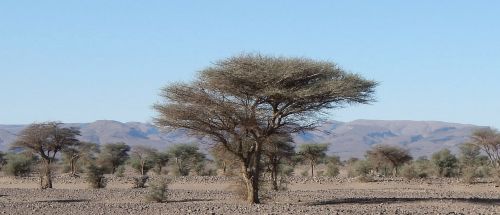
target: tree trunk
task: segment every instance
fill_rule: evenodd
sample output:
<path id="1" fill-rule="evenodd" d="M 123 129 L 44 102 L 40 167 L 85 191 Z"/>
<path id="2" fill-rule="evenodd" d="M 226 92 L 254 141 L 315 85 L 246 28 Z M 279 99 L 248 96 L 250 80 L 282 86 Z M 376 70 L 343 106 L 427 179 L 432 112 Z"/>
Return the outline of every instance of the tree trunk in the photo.
<path id="1" fill-rule="evenodd" d="M 142 162 L 141 160 L 141 175 L 145 175 L 144 172 L 144 165 L 145 165 L 143 160 Z"/>
<path id="2" fill-rule="evenodd" d="M 71 173 L 72 176 L 76 176 L 76 164 L 75 166 L 76 160 L 72 159 L 71 159 L 70 163 Z"/>
<path id="3" fill-rule="evenodd" d="M 52 188 L 51 171 L 50 161 L 45 161 L 44 167 L 42 171 L 40 173 L 40 181 L 41 189 L 43 189 Z"/>
<path id="4" fill-rule="evenodd" d="M 276 191 L 280 190 L 279 189 L 278 182 L 277 174 L 278 176 L 278 165 L 277 163 L 273 163 L 272 166 L 271 174 L 272 184 L 272 189 Z"/>
<path id="5" fill-rule="evenodd" d="M 260 163 L 261 154 L 260 145 L 256 143 L 256 148 L 255 150 L 249 158 L 250 159 L 247 165 L 243 164 L 244 179 L 246 186 L 247 196 L 247 202 L 251 204 L 258 204 L 260 203 L 259 194 L 258 196 L 259 191 L 260 171 L 261 170 Z"/>
<path id="6" fill-rule="evenodd" d="M 312 160 L 310 166 L 311 164 L 311 177 L 314 177 L 314 163 Z"/>
<path id="7" fill-rule="evenodd" d="M 258 194 L 259 188 L 259 182 L 258 175 L 256 178 L 255 173 L 255 171 L 246 171 L 244 174 L 244 178 L 246 189 L 246 201 L 251 204 L 259 204 L 260 202 Z"/>

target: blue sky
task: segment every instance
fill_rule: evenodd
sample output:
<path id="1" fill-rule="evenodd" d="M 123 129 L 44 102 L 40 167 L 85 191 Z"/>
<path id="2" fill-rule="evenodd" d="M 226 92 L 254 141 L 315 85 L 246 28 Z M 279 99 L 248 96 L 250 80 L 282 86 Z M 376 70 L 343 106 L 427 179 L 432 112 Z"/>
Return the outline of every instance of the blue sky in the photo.
<path id="1" fill-rule="evenodd" d="M 5 0 L 0 3 L 0 124 L 18 124 L 36 121 L 59 120 L 65 122 L 89 122 L 100 119 L 147 122 L 156 114 L 150 106 L 158 100 L 159 89 L 169 83 L 191 80 L 197 71 L 220 59 L 244 52 L 258 52 L 271 55 L 304 57 L 335 62 L 347 70 L 381 82 L 376 92 L 378 101 L 372 105 L 351 107 L 332 112 L 331 119 L 346 121 L 357 119 L 418 120 L 431 120 L 488 125 L 500 128 L 500 17 L 498 1 L 458 1 L 454 0 L 432 1 L 236 1 L 130 1 L 123 0 L 41 1 Z"/>

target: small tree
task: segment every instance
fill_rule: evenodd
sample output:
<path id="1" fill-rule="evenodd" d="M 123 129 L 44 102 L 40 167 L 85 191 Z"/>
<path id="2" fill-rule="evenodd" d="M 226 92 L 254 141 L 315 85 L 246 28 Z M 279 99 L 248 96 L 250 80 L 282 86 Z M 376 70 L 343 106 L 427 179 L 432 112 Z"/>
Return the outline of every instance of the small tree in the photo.
<path id="1" fill-rule="evenodd" d="M 106 185 L 106 181 L 104 175 L 104 168 L 100 167 L 93 163 L 92 163 L 87 166 L 86 174 L 86 178 L 85 179 L 89 184 L 91 188 L 99 189 L 100 188 L 104 188 Z"/>
<path id="2" fill-rule="evenodd" d="M 64 128 L 60 126 L 63 124 L 56 122 L 50 122 L 46 123 L 35 123 L 30 125 L 21 132 L 13 146 L 13 147 L 31 151 L 33 153 L 38 155 L 41 159 L 43 165 L 40 176 L 40 185 L 42 189 L 52 188 L 52 177 L 51 164 L 55 161 L 57 153 L 79 143 L 79 142 L 76 138 L 80 133 L 77 128 Z"/>
<path id="3" fill-rule="evenodd" d="M 458 164 L 458 160 L 455 155 L 451 154 L 450 150 L 446 149 L 437 152 L 433 154 L 431 159 L 432 163 L 436 166 L 438 176 L 443 177 L 452 177 L 456 175 L 457 174 Z"/>
<path id="4" fill-rule="evenodd" d="M 191 144 L 177 144 L 173 145 L 166 150 L 172 160 L 176 161 L 175 162 L 176 169 L 180 175 L 185 176 L 189 174 L 190 170 L 200 163 L 204 162 L 205 158 L 204 154 L 200 152 L 198 146 Z"/>
<path id="5" fill-rule="evenodd" d="M 128 153 L 130 150 L 130 146 L 124 143 L 108 143 L 110 144 L 105 144 L 103 145 L 103 149 L 99 155 L 98 157 L 98 161 L 103 167 L 107 167 L 113 175 L 114 174 L 117 168 L 125 163 L 129 157 Z"/>
<path id="6" fill-rule="evenodd" d="M 392 169 L 393 176 L 396 176 L 398 168 L 404 164 L 412 160 L 412 158 L 407 150 L 401 148 L 397 146 L 383 145 L 376 145 L 373 149 L 366 152 L 366 156 L 368 160 L 372 163 L 375 168 L 379 171 L 383 168 L 388 167 Z"/>
<path id="7" fill-rule="evenodd" d="M 79 161 L 83 164 L 80 166 L 85 166 L 89 164 L 94 160 L 96 155 L 99 151 L 99 146 L 95 143 L 81 142 L 72 146 L 67 148 L 62 151 L 63 158 L 63 162 L 67 164 L 69 167 L 70 172 L 72 176 L 77 176 L 78 172 L 78 167 L 79 167 L 78 163 Z"/>
<path id="8" fill-rule="evenodd" d="M 156 149 L 150 147 L 144 146 L 135 146 L 132 148 L 131 155 L 131 163 L 133 168 L 142 175 L 146 175 L 148 171 L 154 167 L 158 152 Z"/>
<path id="9" fill-rule="evenodd" d="M 339 166 L 343 164 L 342 163 L 339 156 L 327 156 L 326 161 L 326 166 L 327 168 L 325 173 L 327 176 L 334 177 L 340 174 Z"/>
<path id="10" fill-rule="evenodd" d="M 500 134 L 497 130 L 490 128 L 482 128 L 484 129 L 479 129 L 473 132 L 471 136 L 472 142 L 474 144 L 481 148 L 487 155 L 492 165 L 500 171 Z"/>
<path id="11" fill-rule="evenodd" d="M 170 159 L 169 154 L 166 152 L 157 152 L 154 157 L 153 160 L 153 166 L 154 164 L 153 170 L 155 173 L 159 175 L 162 174 L 162 170 L 164 166 L 166 166 Z"/>
<path id="12" fill-rule="evenodd" d="M 296 148 L 292 144 L 293 140 L 290 134 L 285 135 L 277 135 L 270 138 L 263 151 L 265 166 L 267 166 L 268 170 L 271 174 L 272 188 L 274 190 L 279 190 L 278 175 L 281 171 L 280 166 L 285 165 L 285 161 L 291 162 L 291 158 L 295 153 L 294 149 Z"/>
<path id="13" fill-rule="evenodd" d="M 315 176 L 314 175 L 314 168 L 318 162 L 319 161 L 320 161 L 326 157 L 326 153 L 328 149 L 328 144 L 303 144 L 299 146 L 298 154 L 305 160 L 309 162 L 311 169 L 311 177 Z"/>

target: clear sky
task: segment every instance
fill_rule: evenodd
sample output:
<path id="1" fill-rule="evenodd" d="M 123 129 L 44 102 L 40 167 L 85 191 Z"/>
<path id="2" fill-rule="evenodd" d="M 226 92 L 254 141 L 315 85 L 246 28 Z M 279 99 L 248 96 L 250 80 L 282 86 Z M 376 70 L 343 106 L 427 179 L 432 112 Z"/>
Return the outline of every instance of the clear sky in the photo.
<path id="1" fill-rule="evenodd" d="M 288 0 L 264 1 L 167 1 L 87 0 L 83 1 L 61 0 L 28 1 L 18 0 L 3 0 L 0 5 L 0 124 L 16 124 L 55 120 L 66 122 L 89 122 L 101 119 L 148 122 L 156 114 L 150 106 L 158 100 L 159 89 L 170 82 L 191 80 L 197 71 L 220 59 L 244 52 L 253 52 L 281 56 L 293 56 L 334 61 L 347 70 L 381 82 L 377 92 L 378 102 L 368 106 L 358 106 L 332 112 L 332 119 L 346 121 L 357 119 L 418 120 L 435 120 L 500 127 L 500 1 L 460 1 L 456 0 L 382 1 L 292 1 Z"/>

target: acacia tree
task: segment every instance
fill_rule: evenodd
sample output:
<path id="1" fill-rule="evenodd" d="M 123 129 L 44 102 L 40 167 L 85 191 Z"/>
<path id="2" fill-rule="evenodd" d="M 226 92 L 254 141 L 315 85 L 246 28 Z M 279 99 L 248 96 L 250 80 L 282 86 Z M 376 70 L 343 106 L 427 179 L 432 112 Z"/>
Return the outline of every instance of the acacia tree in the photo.
<path id="1" fill-rule="evenodd" d="M 205 160 L 205 155 L 199 151 L 199 146 L 192 144 L 178 144 L 170 146 L 167 150 L 167 154 L 168 152 L 170 158 L 175 161 L 176 169 L 180 175 L 184 176 L 188 175 L 191 169 Z"/>
<path id="2" fill-rule="evenodd" d="M 326 157 L 326 152 L 328 149 L 328 144 L 316 144 L 312 143 L 314 144 L 303 144 L 299 146 L 298 156 L 299 154 L 303 159 L 308 161 L 310 165 L 311 169 L 311 177 L 315 176 L 314 175 L 314 168 L 317 163 L 321 160 Z"/>
<path id="3" fill-rule="evenodd" d="M 65 128 L 61 127 L 62 123 L 54 122 L 48 122 L 46 123 L 34 123 L 30 125 L 21 132 L 13 146 L 14 147 L 29 150 L 40 157 L 42 162 L 42 167 L 40 175 L 40 185 L 42 189 L 52 188 L 52 178 L 51 165 L 54 161 L 57 153 L 80 142 L 75 138 L 81 134 L 77 128 Z"/>
<path id="4" fill-rule="evenodd" d="M 99 151 L 99 145 L 95 143 L 83 142 L 79 142 L 79 143 L 67 148 L 62 151 L 63 159 L 65 163 L 69 164 L 71 176 L 77 176 L 78 162 L 80 161 L 85 163 L 89 163 L 91 161 L 95 159 L 95 155 L 100 152 Z"/>
<path id="5" fill-rule="evenodd" d="M 474 131 L 471 137 L 471 138 L 473 142 L 472 143 L 478 146 L 485 152 L 489 159 L 491 163 L 495 168 L 500 169 L 500 134 L 497 130 L 490 128 L 485 128 Z"/>
<path id="6" fill-rule="evenodd" d="M 155 166 L 155 160 L 157 156 L 158 152 L 157 150 L 151 147 L 144 146 L 138 145 L 140 146 L 135 146 L 132 148 L 131 155 L 131 161 L 132 167 L 138 171 L 143 176 L 147 174 L 147 172 Z"/>
<path id="7" fill-rule="evenodd" d="M 165 165 L 169 162 L 170 158 L 168 153 L 164 152 L 157 152 L 154 154 L 153 163 L 153 171 L 159 175 L 162 174 L 162 170 Z"/>
<path id="8" fill-rule="evenodd" d="M 264 149 L 263 145 L 268 142 L 268 138 L 274 135 L 298 132 L 314 128 L 317 122 L 326 117 L 325 110 L 343 107 L 344 105 L 358 103 L 364 104 L 373 101 L 373 95 L 376 82 L 365 79 L 358 75 L 346 72 L 331 62 L 317 61 L 301 58 L 270 57 L 250 54 L 233 57 L 217 62 L 214 66 L 206 68 L 200 72 L 197 79 L 190 83 L 180 83 L 172 84 L 164 88 L 161 94 L 165 101 L 154 106 L 160 115 L 154 120 L 158 126 L 185 129 L 194 134 L 200 134 L 213 139 L 213 141 L 223 146 L 227 152 L 237 157 L 241 165 L 241 172 L 246 185 L 247 193 L 247 201 L 251 203 L 259 203 L 258 192 L 261 170 L 261 157 Z"/>
<path id="9" fill-rule="evenodd" d="M 112 172 L 110 173 L 114 174 L 118 166 L 123 165 L 125 162 L 129 157 L 130 146 L 124 143 L 109 143 L 103 145 L 103 149 L 99 155 L 98 160 L 98 161 L 103 167 L 107 167 Z"/>
<path id="10" fill-rule="evenodd" d="M 285 135 L 275 136 L 269 139 L 268 143 L 264 144 L 263 154 L 265 158 L 265 163 L 267 164 L 268 170 L 271 174 L 272 188 L 274 190 L 279 190 L 278 181 L 278 174 L 280 170 L 280 165 L 283 165 L 284 160 L 288 159 L 290 162 L 292 157 L 295 153 L 295 148 L 292 144 L 293 140 L 290 134 Z"/>
<path id="11" fill-rule="evenodd" d="M 372 163 L 377 170 L 383 167 L 388 167 L 392 168 L 393 172 L 393 176 L 397 176 L 397 171 L 399 167 L 413 159 L 407 150 L 397 146 L 385 145 L 376 145 L 373 149 L 366 152 L 366 156 L 368 160 Z"/>

